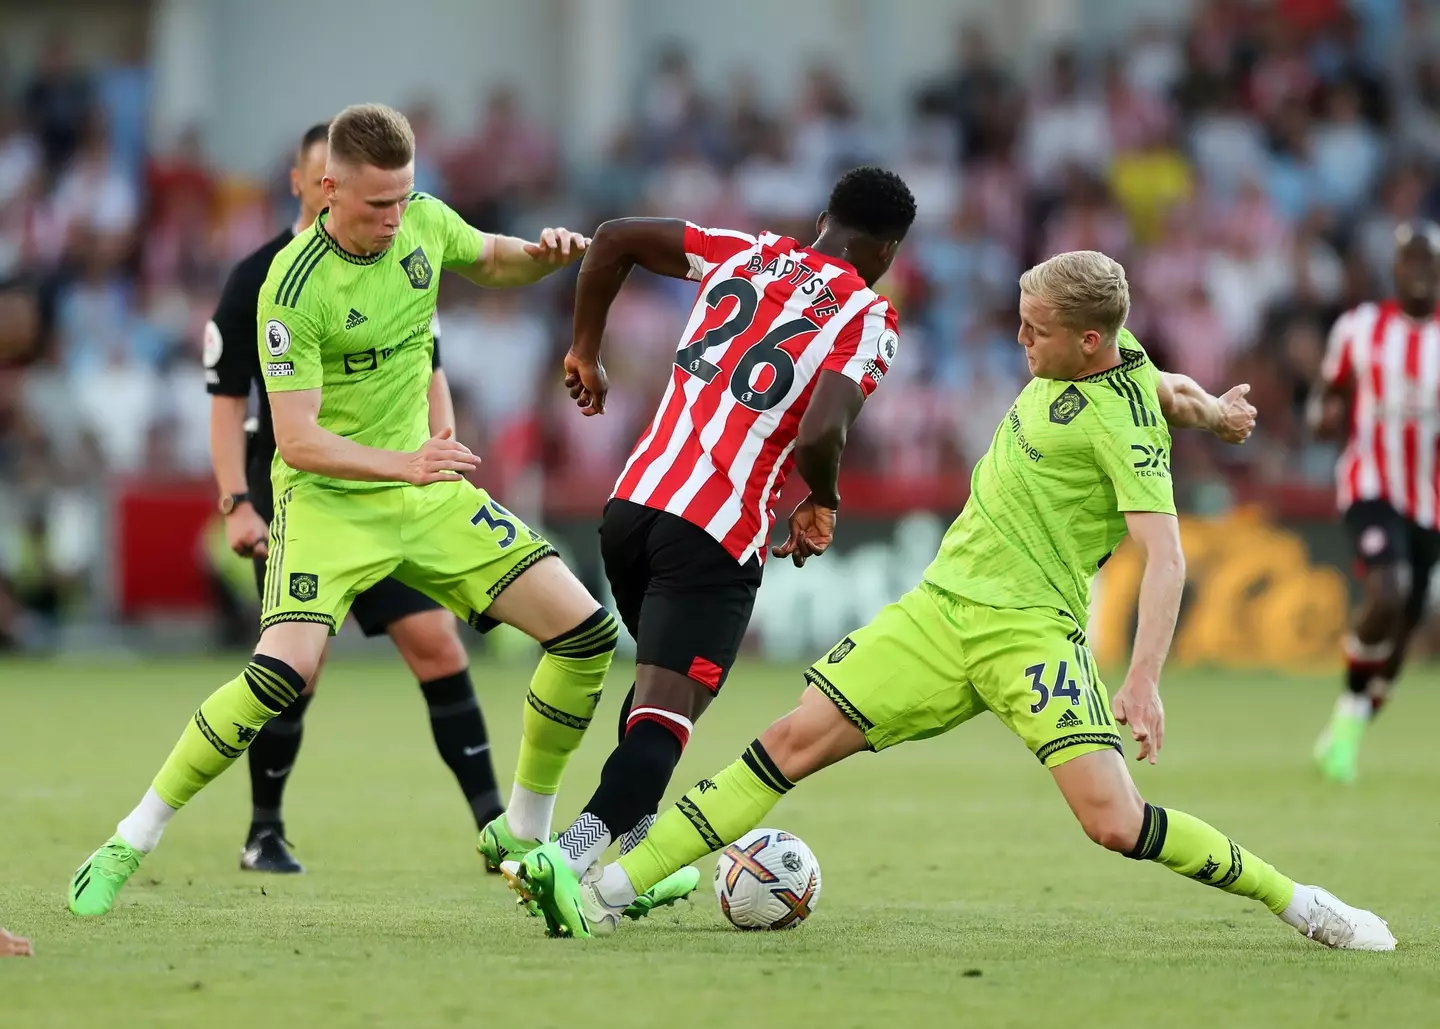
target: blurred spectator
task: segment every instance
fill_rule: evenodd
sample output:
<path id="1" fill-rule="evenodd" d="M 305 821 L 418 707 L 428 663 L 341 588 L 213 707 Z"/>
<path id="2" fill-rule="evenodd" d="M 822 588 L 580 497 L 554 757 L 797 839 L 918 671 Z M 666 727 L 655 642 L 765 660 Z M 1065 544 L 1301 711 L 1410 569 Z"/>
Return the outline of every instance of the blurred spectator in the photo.
<path id="1" fill-rule="evenodd" d="M 66 34 L 57 31 L 45 44 L 36 76 L 23 91 L 23 106 L 27 124 L 40 142 L 48 172 L 53 175 L 66 164 L 75 153 L 94 112 L 94 93 L 91 76 L 75 66 L 71 46 Z"/>
<path id="2" fill-rule="evenodd" d="M 1405 219 L 1440 214 L 1440 5 L 1408 0 L 1194 1 L 1182 24 L 1136 23 L 1123 51 L 1104 54 L 1062 45 L 1026 75 L 972 24 L 957 31 L 954 67 L 916 90 L 903 132 L 878 124 L 862 73 L 820 62 L 792 73 L 779 103 L 766 102 L 747 67 L 707 91 L 684 49 L 667 46 L 636 77 L 633 112 L 599 162 L 565 166 L 556 129 L 525 109 L 533 99 L 520 84 L 493 89 L 464 134 L 448 135 L 424 99 L 409 105 L 417 140 L 417 188 L 438 194 L 479 227 L 528 234 L 543 224 L 593 225 L 609 215 L 650 213 L 738 229 L 790 232 L 806 243 L 836 172 L 861 161 L 884 160 L 907 178 L 920 203 L 917 223 L 882 289 L 901 311 L 902 354 L 856 427 L 845 470 L 874 476 L 963 477 L 1027 375 L 1015 337 L 1016 278 L 1027 263 L 1063 249 L 1100 248 L 1125 261 L 1133 287 L 1130 325 L 1156 360 L 1217 389 L 1245 377 L 1265 415 L 1263 439 L 1225 458 L 1192 436 L 1175 460 L 1207 477 L 1248 461 L 1247 475 L 1325 484 L 1333 451 L 1306 438 L 1301 408 L 1331 322 L 1342 309 L 1388 290 L 1395 226 Z M 203 324 L 229 265 L 294 215 L 287 184 L 252 181 L 214 167 L 194 129 L 160 142 L 146 139 L 151 78 L 141 54 L 128 51 L 83 69 L 56 36 L 38 62 L 13 111 L 0 102 L 0 584 L 0 640 L 44 623 L 101 564 L 90 488 L 131 473 L 206 478 L 206 404 L 197 352 Z M 613 388 L 605 419 L 579 418 L 555 374 L 571 328 L 566 282 L 514 293 L 445 286 L 442 347 L 462 438 L 485 456 L 480 477 L 520 507 L 593 510 L 608 490 L 674 373 L 673 354 L 697 285 L 635 272 L 611 311 L 606 352 Z"/>
<path id="3" fill-rule="evenodd" d="M 1075 167 L 1092 174 L 1102 173 L 1108 164 L 1113 148 L 1106 106 L 1093 90 L 1082 84 L 1078 55 L 1070 48 L 1061 48 L 1053 53 L 1048 83 L 1032 97 L 1031 109 L 1023 134 L 1022 151 L 1027 180 L 1032 188 L 1044 190 L 1046 185 L 1064 177 L 1068 169 Z"/>

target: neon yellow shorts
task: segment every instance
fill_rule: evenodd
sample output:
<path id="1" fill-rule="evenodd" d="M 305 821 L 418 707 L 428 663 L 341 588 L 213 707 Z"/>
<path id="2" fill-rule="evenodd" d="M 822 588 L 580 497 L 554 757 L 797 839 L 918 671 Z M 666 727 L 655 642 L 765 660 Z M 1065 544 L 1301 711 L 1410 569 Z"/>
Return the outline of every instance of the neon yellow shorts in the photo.
<path id="1" fill-rule="evenodd" d="M 1000 718 L 1048 768 L 1092 751 L 1122 747 L 1103 686 L 1079 625 L 1057 611 L 1042 609 L 999 609 L 972 603 L 924 582 L 883 609 L 872 622 L 848 636 L 806 672 L 807 680 L 837 705 L 863 731 L 872 750 L 942 734 L 988 709 Z"/>
<path id="2" fill-rule="evenodd" d="M 537 533 L 479 489 L 463 480 L 425 486 L 395 485 L 371 490 L 343 491 L 303 482 L 279 496 L 270 529 L 269 555 L 262 599 L 262 629 L 286 620 L 325 623 L 333 634 L 344 620 L 354 596 L 390 575 L 436 600 L 477 627 L 491 602 L 525 570 L 556 551 Z"/>

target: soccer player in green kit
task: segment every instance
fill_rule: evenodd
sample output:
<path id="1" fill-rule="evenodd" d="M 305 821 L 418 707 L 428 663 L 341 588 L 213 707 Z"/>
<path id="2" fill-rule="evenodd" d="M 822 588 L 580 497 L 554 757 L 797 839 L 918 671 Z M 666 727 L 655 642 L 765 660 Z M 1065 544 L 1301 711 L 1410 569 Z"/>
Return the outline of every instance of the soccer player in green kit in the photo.
<path id="1" fill-rule="evenodd" d="M 413 192 L 414 135 L 402 114 L 377 104 L 347 108 L 331 123 L 324 189 L 328 208 L 276 256 L 259 296 L 259 355 L 274 422 L 277 452 L 272 471 L 275 497 L 259 643 L 247 668 L 204 700 L 138 806 L 77 872 L 69 886 L 69 907 L 77 915 L 104 914 L 178 809 L 241 756 L 262 727 L 301 694 L 356 595 L 389 575 L 431 596 L 477 627 L 504 621 L 540 641 L 545 652 L 532 679 L 523 714 L 524 732 L 509 811 L 507 845 L 527 850 L 550 838 L 550 819 L 561 774 L 593 714 L 617 639 L 617 625 L 536 533 L 462 476 L 480 462 L 446 430 L 430 437 L 427 394 L 432 364 L 432 325 L 441 268 L 449 268 L 485 287 L 526 286 L 579 258 L 589 240 L 562 229 L 545 229 L 535 243 L 479 232 L 435 198 Z"/>
<path id="2" fill-rule="evenodd" d="M 1396 944 L 1385 922 L 1314 887 L 1298 885 L 1206 823 L 1186 813 L 1145 803 L 1125 766 L 1117 725 L 1127 725 L 1142 758 L 1154 763 L 1163 741 L 1164 720 L 1158 685 L 1186 578 L 1170 478 L 1170 426 L 1203 428 L 1237 444 L 1249 435 L 1255 419 L 1242 385 L 1215 399 L 1187 378 L 1159 372 L 1123 324 L 1130 306 L 1124 268 L 1098 251 L 1059 254 L 1021 276 L 1020 335 L 1032 375 L 974 470 L 971 497 L 918 586 L 843 640 L 805 673 L 808 685 L 797 708 L 767 729 L 735 763 L 701 783 L 659 818 L 639 847 L 581 880 L 557 868 L 552 888 L 532 898 L 567 936 L 613 933 L 626 906 L 663 877 L 759 827 L 777 801 L 800 780 L 851 755 L 943 733 L 989 709 L 1020 737 L 1051 774 L 1090 839 L 1111 851 L 1160 864 L 1204 884 L 1259 901 L 1306 936 L 1329 947 L 1389 951 Z M 1135 644 L 1129 672 L 1111 704 L 1084 639 L 1092 576 L 1128 533 L 1146 554 Z"/>

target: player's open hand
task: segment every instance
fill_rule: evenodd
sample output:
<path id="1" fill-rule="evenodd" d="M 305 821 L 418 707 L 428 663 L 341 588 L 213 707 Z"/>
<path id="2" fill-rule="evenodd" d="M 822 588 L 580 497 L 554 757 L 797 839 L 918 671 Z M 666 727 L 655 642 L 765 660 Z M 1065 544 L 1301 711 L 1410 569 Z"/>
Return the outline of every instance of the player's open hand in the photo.
<path id="1" fill-rule="evenodd" d="M 1164 711 L 1156 683 L 1147 680 L 1128 678 L 1112 700 L 1112 711 L 1117 723 L 1128 726 L 1134 739 L 1140 744 L 1137 760 L 1155 764 L 1163 742 L 1164 728 Z"/>
<path id="2" fill-rule="evenodd" d="M 586 417 L 604 413 L 605 402 L 608 391 L 608 377 L 599 359 L 581 357 L 571 350 L 564 357 L 565 386 Z"/>
<path id="3" fill-rule="evenodd" d="M 456 481 L 479 466 L 481 460 L 464 445 L 453 439 L 453 429 L 446 427 L 423 444 L 407 461 L 404 481 L 420 486 L 446 481 Z"/>
<path id="4" fill-rule="evenodd" d="M 1237 444 L 1243 443 L 1250 435 L 1255 427 L 1257 411 L 1246 398 L 1250 390 L 1250 384 L 1240 384 L 1231 389 L 1218 399 L 1218 423 L 1215 434 L 1228 443 Z"/>
<path id="5" fill-rule="evenodd" d="M 794 510 L 789 520 L 789 534 L 781 545 L 772 548 L 772 556 L 779 558 L 790 557 L 796 567 L 803 567 L 808 558 L 822 554 L 833 540 L 837 512 L 833 509 L 818 505 L 809 497 Z"/>
<path id="6" fill-rule="evenodd" d="M 232 551 L 242 557 L 267 557 L 268 526 L 251 504 L 247 502 L 236 506 L 224 518 L 228 546 Z"/>
<path id="7" fill-rule="evenodd" d="M 524 251 L 532 258 L 557 267 L 563 266 L 580 258 L 591 241 L 590 238 L 563 228 L 545 228 L 540 234 L 538 242 L 525 244 Z"/>

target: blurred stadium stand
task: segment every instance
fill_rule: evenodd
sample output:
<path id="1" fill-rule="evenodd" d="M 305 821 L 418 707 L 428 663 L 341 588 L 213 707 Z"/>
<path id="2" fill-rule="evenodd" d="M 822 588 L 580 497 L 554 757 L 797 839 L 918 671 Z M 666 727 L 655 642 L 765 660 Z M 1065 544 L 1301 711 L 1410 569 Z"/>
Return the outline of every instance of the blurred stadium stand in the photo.
<path id="1" fill-rule="evenodd" d="M 964 502 L 969 470 L 1026 374 L 1014 335 L 1017 274 L 1060 249 L 1101 248 L 1127 264 L 1135 299 L 1130 325 L 1160 363 L 1216 388 L 1247 379 L 1263 420 L 1253 442 L 1229 453 L 1198 438 L 1176 439 L 1176 486 L 1186 510 L 1214 518 L 1253 503 L 1300 534 L 1303 575 L 1343 552 L 1330 522 L 1333 449 L 1306 438 L 1300 412 L 1335 314 L 1388 289 L 1391 232 L 1401 218 L 1440 214 L 1440 6 L 1413 0 L 1010 0 L 815 0 L 676 3 L 663 0 L 413 0 L 402 9 L 372 0 L 55 0 L 0 4 L 0 637 L 33 647 L 81 645 L 161 623 L 188 627 L 246 596 L 224 588 L 228 563 L 214 557 L 201 334 L 229 265 L 293 216 L 284 178 L 294 138 L 350 101 L 385 100 L 409 112 L 420 143 L 416 180 L 484 228 L 525 234 L 552 223 L 585 229 L 614 214 L 657 213 L 730 227 L 806 233 L 837 171 L 874 160 L 902 172 L 920 199 L 920 219 L 884 288 L 902 310 L 902 358 L 864 413 L 846 459 L 841 553 L 806 584 L 777 568 L 762 596 L 761 624 L 845 581 L 859 610 L 824 603 L 774 648 L 824 644 L 904 587 L 924 563 L 933 529 Z M 605 419 L 581 420 L 559 387 L 559 358 L 568 343 L 571 278 L 518 293 L 483 293 L 462 284 L 442 291 L 444 349 L 462 438 L 485 458 L 480 478 L 510 505 L 548 527 L 586 565 L 599 508 L 663 384 L 694 286 L 635 275 L 612 312 L 607 360 L 615 390 Z M 1344 589 L 1328 578 L 1292 615 L 1324 655 Z"/>

